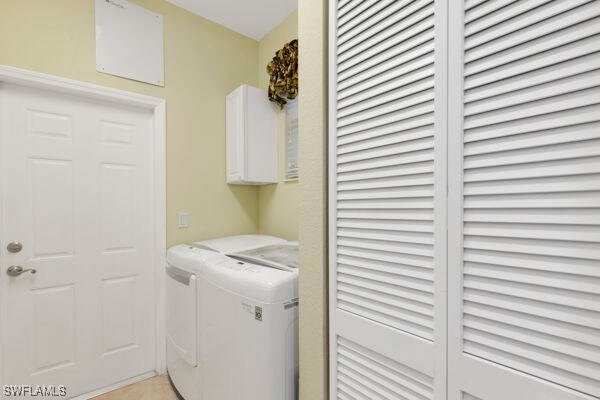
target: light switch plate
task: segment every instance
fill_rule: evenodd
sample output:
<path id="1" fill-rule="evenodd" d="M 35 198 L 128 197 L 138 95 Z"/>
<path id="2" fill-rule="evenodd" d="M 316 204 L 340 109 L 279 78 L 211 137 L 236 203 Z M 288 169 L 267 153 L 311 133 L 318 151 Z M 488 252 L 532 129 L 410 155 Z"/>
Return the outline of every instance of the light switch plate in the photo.
<path id="1" fill-rule="evenodd" d="M 178 215 L 178 227 L 181 228 L 188 228 L 189 226 L 189 214 L 186 212 L 180 212 Z"/>

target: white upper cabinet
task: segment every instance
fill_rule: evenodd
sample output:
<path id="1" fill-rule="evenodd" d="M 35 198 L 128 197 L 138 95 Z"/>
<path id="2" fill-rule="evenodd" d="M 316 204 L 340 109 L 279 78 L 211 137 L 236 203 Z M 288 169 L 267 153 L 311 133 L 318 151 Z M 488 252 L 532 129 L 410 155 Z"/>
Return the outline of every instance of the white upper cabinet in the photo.
<path id="1" fill-rule="evenodd" d="M 278 179 L 277 133 L 276 112 L 268 100 L 266 91 L 247 85 L 242 85 L 227 96 L 226 101 L 226 135 L 227 157 L 227 182 L 231 184 L 239 184 L 254 185 L 276 183 Z"/>

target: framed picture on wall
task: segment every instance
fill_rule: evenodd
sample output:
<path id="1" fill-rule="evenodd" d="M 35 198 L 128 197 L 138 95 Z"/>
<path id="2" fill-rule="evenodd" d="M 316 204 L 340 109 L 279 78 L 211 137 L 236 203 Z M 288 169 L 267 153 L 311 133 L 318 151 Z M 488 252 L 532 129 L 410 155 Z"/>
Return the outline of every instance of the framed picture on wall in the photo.
<path id="1" fill-rule="evenodd" d="M 285 176 L 286 180 L 293 180 L 298 179 L 298 135 L 299 131 L 298 126 L 298 99 L 289 101 L 285 108 L 286 112 L 286 157 L 285 161 L 286 165 Z"/>

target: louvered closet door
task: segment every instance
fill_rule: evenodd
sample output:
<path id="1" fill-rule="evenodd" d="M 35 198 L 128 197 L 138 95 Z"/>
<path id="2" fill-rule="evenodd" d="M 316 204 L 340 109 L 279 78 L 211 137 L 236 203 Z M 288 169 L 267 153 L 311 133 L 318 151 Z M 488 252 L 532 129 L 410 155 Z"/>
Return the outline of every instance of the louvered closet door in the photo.
<path id="1" fill-rule="evenodd" d="M 564 0 L 486 1 L 470 0 L 453 3 L 450 13 L 450 90 L 449 165 L 450 187 L 449 220 L 449 358 L 449 399 L 512 400 L 563 400 L 600 399 L 600 1 Z"/>
<path id="2" fill-rule="evenodd" d="M 330 2 L 330 281 L 331 399 L 376 400 L 380 399 L 443 400 L 446 395 L 446 224 L 446 142 L 446 1 L 420 0 L 340 0 Z"/>

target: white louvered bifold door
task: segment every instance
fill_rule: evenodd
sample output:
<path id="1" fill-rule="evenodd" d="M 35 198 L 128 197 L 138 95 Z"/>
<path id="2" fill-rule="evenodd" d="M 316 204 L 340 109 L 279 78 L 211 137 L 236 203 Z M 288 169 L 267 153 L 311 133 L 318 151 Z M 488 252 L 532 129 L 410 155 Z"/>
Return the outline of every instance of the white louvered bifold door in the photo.
<path id="1" fill-rule="evenodd" d="M 446 26 L 447 20 L 446 1 L 422 0 L 332 0 L 330 10 L 330 291 L 331 399 L 354 400 L 444 400 L 446 395 L 446 106 Z"/>
<path id="2" fill-rule="evenodd" d="M 550 1 L 546 0 L 502 1 L 461 0 L 453 2 L 450 10 L 449 131 L 449 400 L 555 400 L 598 399 L 600 390 L 600 1 L 578 0 Z"/>

